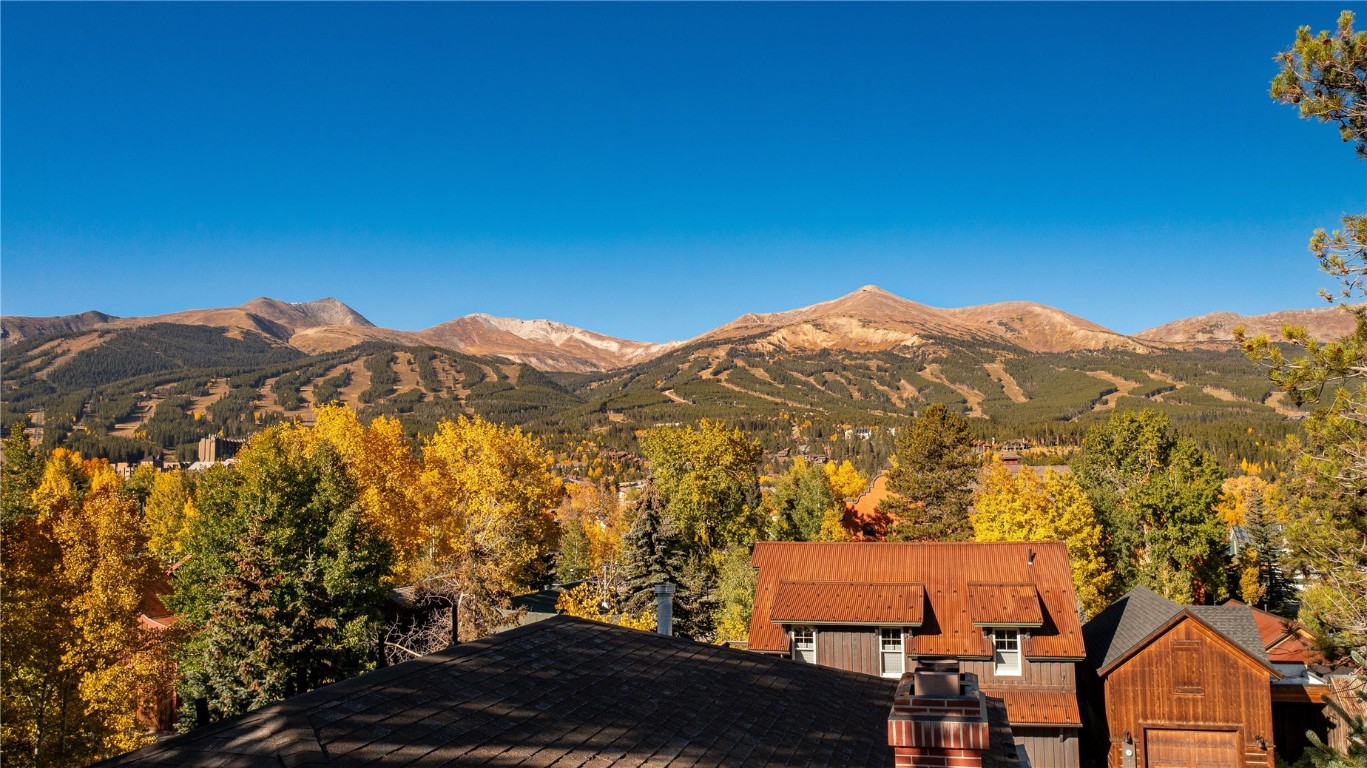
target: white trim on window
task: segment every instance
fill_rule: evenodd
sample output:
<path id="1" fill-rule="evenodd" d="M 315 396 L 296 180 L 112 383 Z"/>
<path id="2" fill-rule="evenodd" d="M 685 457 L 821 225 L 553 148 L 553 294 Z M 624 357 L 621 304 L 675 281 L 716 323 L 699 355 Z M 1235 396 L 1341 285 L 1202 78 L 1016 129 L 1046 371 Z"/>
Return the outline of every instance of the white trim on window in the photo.
<path id="1" fill-rule="evenodd" d="M 880 670 L 881 676 L 887 678 L 900 678 L 905 670 L 905 645 L 903 628 L 898 627 L 883 627 L 878 630 Z"/>
<path id="2" fill-rule="evenodd" d="M 791 635 L 792 659 L 811 664 L 817 664 L 816 651 L 815 628 L 808 626 L 792 627 Z"/>
<path id="3" fill-rule="evenodd" d="M 1020 645 L 1020 630 L 1013 628 L 992 628 L 991 635 L 993 650 L 994 674 L 998 676 L 1022 676 L 1022 659 Z"/>

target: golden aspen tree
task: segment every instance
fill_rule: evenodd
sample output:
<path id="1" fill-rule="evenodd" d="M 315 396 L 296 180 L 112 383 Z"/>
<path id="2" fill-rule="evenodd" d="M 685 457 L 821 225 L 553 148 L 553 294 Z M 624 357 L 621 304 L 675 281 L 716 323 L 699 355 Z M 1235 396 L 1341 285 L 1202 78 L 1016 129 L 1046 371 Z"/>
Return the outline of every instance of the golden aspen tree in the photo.
<path id="1" fill-rule="evenodd" d="M 342 459 L 357 486 L 364 517 L 392 546 L 396 555 L 395 578 L 398 583 L 405 583 L 413 577 L 420 561 L 428 555 L 427 546 L 431 539 L 430 530 L 424 518 L 419 480 L 422 468 L 398 419 L 383 416 L 377 417 L 366 426 L 361 423 L 355 411 L 343 405 L 326 405 L 317 409 L 314 428 L 297 427 L 309 442 L 329 444 Z"/>
<path id="2" fill-rule="evenodd" d="M 1228 526 L 1245 525 L 1251 501 L 1256 498 L 1264 505 L 1265 509 L 1274 510 L 1278 507 L 1278 493 L 1277 486 L 1255 475 L 1245 475 L 1228 478 L 1223 482 L 1221 499 L 1216 506 L 1216 510 Z"/>
<path id="3" fill-rule="evenodd" d="M 188 473 L 180 471 L 158 473 L 152 481 L 151 491 L 144 506 L 143 526 L 147 533 L 151 551 L 166 564 L 173 563 L 183 555 L 183 544 L 190 518 L 194 513 L 193 496 L 193 479 Z"/>
<path id="4" fill-rule="evenodd" d="M 445 594 L 457 610 L 463 640 L 476 637 L 494 629 L 503 619 L 500 611 L 510 595 L 533 588 L 545 574 L 549 556 L 556 544 L 554 513 L 563 493 L 562 483 L 549 472 L 550 458 L 538 441 L 518 428 L 462 417 L 455 422 L 443 421 L 424 443 L 422 472 L 419 480 L 428 535 L 428 551 L 419 571 L 424 588 Z"/>
<path id="5" fill-rule="evenodd" d="M 828 483 L 836 499 L 855 499 L 868 487 L 869 479 L 857 470 L 849 460 L 838 463 L 834 462 L 827 462 L 823 468 Z"/>
<path id="6" fill-rule="evenodd" d="M 1086 494 L 1071 476 L 1049 469 L 1042 478 L 1030 469 L 1023 469 L 1015 477 L 999 459 L 994 458 L 982 471 L 971 517 L 975 541 L 1062 541 L 1067 544 L 1074 584 L 1080 604 L 1088 616 L 1095 615 L 1106 606 L 1105 590 L 1112 575 L 1106 570 L 1102 547 L 1102 532 Z"/>
<path id="7" fill-rule="evenodd" d="M 586 582 L 561 593 L 556 603 L 556 611 L 562 614 L 602 622 L 633 629 L 652 631 L 657 628 L 657 616 L 655 611 L 648 609 L 635 614 L 625 612 L 617 602 L 611 590 L 607 591 L 607 605 L 604 607 L 604 596 L 597 584 Z"/>
<path id="8" fill-rule="evenodd" d="M 169 667 L 166 637 L 140 629 L 138 617 L 142 597 L 157 577 L 160 566 L 148 550 L 136 499 L 104 462 L 82 462 L 79 454 L 57 449 L 44 464 L 41 476 L 18 477 L 11 469 L 14 458 L 24 462 L 22 445 L 6 443 L 4 481 L 29 490 L 27 502 L 16 494 L 6 496 L 3 566 L 3 609 L 5 629 L 3 708 L 0 730 L 6 762 L 22 765 L 82 765 L 138 747 L 149 740 L 134 718 L 141 697 L 165 685 Z"/>
<path id="9" fill-rule="evenodd" d="M 138 705 L 144 695 L 164 685 L 168 667 L 159 633 L 144 630 L 137 621 L 142 599 L 160 575 L 160 564 L 147 548 L 147 538 L 139 524 L 139 510 L 135 498 L 122 492 L 120 479 L 105 463 L 91 467 L 90 488 L 82 500 L 79 513 L 62 515 L 55 522 L 55 533 L 63 551 L 60 577 L 76 588 L 71 605 L 73 643 L 63 656 L 63 663 L 80 671 L 77 692 L 84 706 L 84 717 L 97 722 L 103 736 L 90 745 L 95 754 L 110 755 L 134 749 L 151 741 L 135 719 Z"/>

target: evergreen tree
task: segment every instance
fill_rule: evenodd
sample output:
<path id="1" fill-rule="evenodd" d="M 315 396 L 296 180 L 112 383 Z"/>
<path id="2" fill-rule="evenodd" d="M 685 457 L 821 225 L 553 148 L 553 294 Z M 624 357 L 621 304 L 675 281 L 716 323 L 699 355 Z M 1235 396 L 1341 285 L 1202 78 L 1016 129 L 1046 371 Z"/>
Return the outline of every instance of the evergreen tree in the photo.
<path id="1" fill-rule="evenodd" d="M 950 411 L 941 403 L 926 408 L 896 439 L 895 464 L 889 474 L 889 489 L 894 494 L 882 506 L 895 520 L 890 538 L 901 541 L 927 540 L 936 541 L 966 541 L 973 535 L 968 513 L 972 498 L 972 486 L 977 477 L 979 462 L 972 450 L 972 435 L 964 418 Z"/>
<path id="2" fill-rule="evenodd" d="M 624 539 L 623 579 L 625 596 L 622 603 L 626 612 L 634 614 L 655 607 L 654 585 L 667 582 L 673 583 L 682 589 L 684 562 L 682 538 L 666 515 L 661 497 L 653 485 L 647 485 L 640 499 L 636 519 Z M 676 592 L 676 608 L 681 601 Z"/>
<path id="3" fill-rule="evenodd" d="M 1254 495 L 1249 500 L 1245 518 L 1245 525 L 1257 562 L 1257 582 L 1260 588 L 1259 599 L 1252 602 L 1259 607 L 1269 611 L 1279 608 L 1292 596 L 1290 587 L 1280 567 L 1280 558 L 1284 549 L 1281 528 L 1267 510 L 1262 498 Z"/>
<path id="4" fill-rule="evenodd" d="M 368 670 L 372 665 L 385 586 L 381 580 L 391 569 L 391 549 L 364 520 L 356 486 L 336 452 L 326 445 L 308 450 L 297 432 L 274 427 L 259 434 L 240 455 L 233 470 L 205 476 L 192 525 L 206 528 L 187 535 L 187 549 L 194 555 L 180 571 L 171 605 L 196 634 L 182 654 L 183 694 L 190 723 L 196 699 L 206 699 L 212 716 L 234 715 Z"/>

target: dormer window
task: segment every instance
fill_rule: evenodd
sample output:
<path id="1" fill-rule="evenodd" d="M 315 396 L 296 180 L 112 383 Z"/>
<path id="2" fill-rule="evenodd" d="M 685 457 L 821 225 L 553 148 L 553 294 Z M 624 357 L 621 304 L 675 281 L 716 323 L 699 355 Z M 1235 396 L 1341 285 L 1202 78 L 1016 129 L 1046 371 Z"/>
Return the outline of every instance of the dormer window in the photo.
<path id="1" fill-rule="evenodd" d="M 880 672 L 882 677 L 895 678 L 900 678 L 904 671 L 905 661 L 904 636 L 901 628 L 881 628 L 879 632 L 880 654 Z"/>
<path id="2" fill-rule="evenodd" d="M 1019 630 L 1012 628 L 996 628 L 991 631 L 991 636 L 993 648 L 994 674 L 998 676 L 1018 676 L 1022 675 Z"/>
<path id="3" fill-rule="evenodd" d="M 812 627 L 795 627 L 792 631 L 792 658 L 803 663 L 816 664 L 815 632 Z"/>

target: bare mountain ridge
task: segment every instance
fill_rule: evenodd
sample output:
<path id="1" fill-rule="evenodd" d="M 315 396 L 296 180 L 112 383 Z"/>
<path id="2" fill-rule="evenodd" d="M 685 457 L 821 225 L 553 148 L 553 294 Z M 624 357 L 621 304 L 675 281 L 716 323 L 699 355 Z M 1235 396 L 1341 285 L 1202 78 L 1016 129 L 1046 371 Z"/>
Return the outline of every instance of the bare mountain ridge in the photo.
<path id="1" fill-rule="evenodd" d="M 0 319 L 6 340 L 17 341 L 31 337 L 109 328 L 135 327 L 158 323 L 171 323 L 220 327 L 236 330 L 252 330 L 287 342 L 294 334 L 303 329 L 339 325 L 375 328 L 374 324 L 339 300 L 331 298 L 293 304 L 262 296 L 237 307 L 186 310 L 154 316 L 122 318 L 94 311 L 73 315 L 48 318 L 8 317 Z"/>
<path id="2" fill-rule="evenodd" d="M 1147 341 L 1189 345 L 1219 345 L 1232 343 L 1234 338 L 1233 330 L 1241 325 L 1249 336 L 1265 334 L 1276 340 L 1280 339 L 1283 326 L 1305 327 L 1312 338 L 1323 341 L 1343 337 L 1352 332 L 1355 326 L 1354 315 L 1341 306 L 1327 306 L 1322 308 L 1285 310 L 1260 315 L 1248 316 L 1232 312 L 1219 312 L 1178 320 L 1140 332 L 1134 337 Z"/>
<path id="3" fill-rule="evenodd" d="M 585 372 L 617 368 L 654 357 L 678 346 L 678 342 L 660 344 L 619 339 L 550 320 L 525 320 L 495 317 L 485 314 L 471 314 L 452 320 L 414 334 L 429 344 L 473 355 L 489 355 L 505 357 L 543 370 Z"/>
<path id="4" fill-rule="evenodd" d="M 1147 353 L 1177 346 L 1230 344 L 1233 326 L 1245 325 L 1251 333 L 1279 333 L 1282 323 L 1305 325 L 1321 339 L 1343 335 L 1352 329 L 1352 317 L 1338 309 L 1294 310 L 1253 317 L 1224 312 L 1181 320 L 1129 337 L 1058 309 L 1033 302 L 1017 301 L 947 309 L 920 304 L 871 285 L 836 299 L 782 312 L 748 314 L 685 342 L 651 343 L 616 338 L 550 320 L 524 320 L 471 313 L 421 331 L 404 331 L 379 327 L 335 297 L 293 304 L 262 296 L 237 307 L 191 310 L 140 318 L 120 318 L 97 312 L 50 318 L 2 317 L 4 337 L 10 343 L 37 336 L 141 326 L 161 322 L 224 327 L 234 335 L 255 332 L 310 354 L 336 351 L 369 341 L 432 346 L 472 355 L 502 357 L 546 371 L 575 372 L 609 371 L 645 362 L 685 345 L 724 346 L 742 338 L 759 349 L 800 352 L 826 349 L 910 353 L 942 339 L 1012 347 L 1035 353 L 1112 350 Z"/>
<path id="5" fill-rule="evenodd" d="M 97 311 L 92 310 L 77 314 L 47 317 L 0 317 L 0 337 L 7 341 L 14 342 L 33 337 L 80 332 L 106 325 L 120 318 Z"/>
<path id="6" fill-rule="evenodd" d="M 920 347 L 933 337 L 1011 345 L 1033 352 L 1048 352 L 1113 349 L 1145 352 L 1153 347 L 1047 305 L 1021 301 L 948 309 L 933 308 L 898 296 L 870 284 L 837 299 L 797 309 L 767 314 L 747 314 L 692 341 L 721 341 L 742 336 L 761 335 L 761 341 L 788 350 L 833 348 L 857 351 L 878 351 Z"/>

